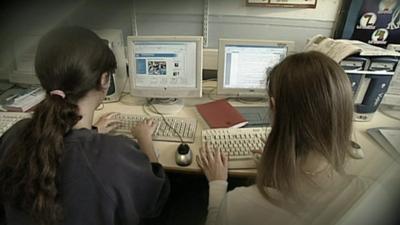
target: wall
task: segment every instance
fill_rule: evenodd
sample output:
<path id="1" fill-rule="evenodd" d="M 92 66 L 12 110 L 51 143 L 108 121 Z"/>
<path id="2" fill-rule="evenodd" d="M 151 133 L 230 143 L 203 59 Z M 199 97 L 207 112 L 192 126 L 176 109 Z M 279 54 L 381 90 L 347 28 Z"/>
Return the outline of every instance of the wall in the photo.
<path id="1" fill-rule="evenodd" d="M 209 0 L 209 48 L 217 48 L 219 38 L 274 39 L 295 41 L 297 51 L 301 51 L 306 41 L 306 39 L 316 34 L 331 35 L 336 15 L 340 4 L 340 0 L 318 0 L 316 9 L 280 8 L 248 7 L 245 0 Z M 155 0 L 149 0 L 147 1 L 136 1 L 136 7 L 137 29 L 139 35 L 171 35 L 175 34 L 186 35 L 202 35 L 203 5 L 204 1 L 198 0 L 175 0 L 171 1 Z"/>
<path id="2" fill-rule="evenodd" d="M 0 49 L 0 79 L 8 79 L 10 68 L 15 68 L 15 57 L 23 51 L 23 48 L 16 48 L 13 43 L 21 37 L 32 36 L 39 36 L 57 25 L 79 25 L 88 27 L 94 29 L 104 29 L 111 28 L 123 30 L 124 36 L 131 34 L 131 23 L 133 4 L 132 0 L 120 0 L 116 1 L 102 0 L 67 0 L 63 1 L 41 0 L 24 1 L 20 0 L 6 2 L 2 1 L 0 5 Z M 35 45 L 34 39 L 30 42 L 26 42 L 24 46 L 27 50 Z"/>
<path id="3" fill-rule="evenodd" d="M 107 28 L 122 29 L 124 36 L 132 35 L 136 29 L 139 35 L 203 35 L 203 22 L 204 0 L 120 0 L 116 1 L 100 0 L 76 0 L 60 1 L 42 0 L 1 2 L 0 11 L 0 46 L 2 50 L 0 54 L 0 78 L 7 78 L 8 69 L 13 67 L 15 50 L 12 42 L 21 36 L 32 35 L 40 35 L 56 25 L 63 24 L 86 26 L 95 29 Z M 209 25 L 208 48 L 217 48 L 219 38 L 273 39 L 295 41 L 297 51 L 301 51 L 307 39 L 316 34 L 331 36 L 337 11 L 341 0 L 318 0 L 316 9 L 300 9 L 278 8 L 250 7 L 246 6 L 245 0 L 209 0 Z M 136 12 L 136 23 L 133 23 L 133 11 Z"/>

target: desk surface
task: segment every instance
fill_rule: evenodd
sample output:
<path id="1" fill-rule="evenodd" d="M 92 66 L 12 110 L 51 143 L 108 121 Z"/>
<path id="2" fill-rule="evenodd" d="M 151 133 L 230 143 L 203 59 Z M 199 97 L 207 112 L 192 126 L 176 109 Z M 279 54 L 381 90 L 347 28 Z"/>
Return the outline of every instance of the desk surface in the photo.
<path id="1" fill-rule="evenodd" d="M 349 159 L 346 167 L 347 173 L 356 175 L 367 176 L 373 178 L 379 177 L 394 161 L 382 148 L 379 144 L 372 139 L 367 133 L 367 129 L 375 127 L 400 127 L 400 121 L 388 117 L 377 111 L 370 122 L 354 122 L 353 133 L 353 140 L 360 144 L 365 154 L 364 159 L 354 160 L 356 159 Z M 175 162 L 175 153 L 179 143 L 175 142 L 165 142 L 155 141 L 155 148 L 160 152 L 159 159 L 160 163 L 164 166 L 166 170 L 189 173 L 199 173 L 200 170 L 195 161 L 195 158 L 198 154 L 201 143 L 201 130 L 209 127 L 199 114 L 194 106 L 197 104 L 211 101 L 208 97 L 194 99 L 186 99 L 184 108 L 177 114 L 172 116 L 198 118 L 198 126 L 196 132 L 195 143 L 189 144 L 194 155 L 194 159 L 191 165 L 186 167 L 178 166 Z M 95 112 L 95 120 L 101 115 L 108 112 L 116 112 L 136 114 L 149 114 L 143 108 L 144 99 L 140 98 L 134 98 L 128 95 L 122 98 L 120 102 L 112 103 L 105 103 L 103 108 Z M 244 176 L 256 174 L 254 169 L 252 170 L 229 170 L 230 175 Z M 230 102 L 234 105 L 239 105 L 244 103 Z"/>

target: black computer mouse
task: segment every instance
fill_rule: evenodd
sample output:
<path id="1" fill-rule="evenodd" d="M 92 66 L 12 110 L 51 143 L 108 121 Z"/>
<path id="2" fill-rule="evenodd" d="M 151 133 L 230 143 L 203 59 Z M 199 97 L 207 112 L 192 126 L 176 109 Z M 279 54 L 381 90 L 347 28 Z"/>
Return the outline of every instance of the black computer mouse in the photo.
<path id="1" fill-rule="evenodd" d="M 184 144 L 186 143 L 181 143 L 178 147 L 175 155 L 176 157 L 176 163 L 181 166 L 187 166 L 191 164 L 192 160 L 192 152 L 189 146 L 190 145 Z"/>

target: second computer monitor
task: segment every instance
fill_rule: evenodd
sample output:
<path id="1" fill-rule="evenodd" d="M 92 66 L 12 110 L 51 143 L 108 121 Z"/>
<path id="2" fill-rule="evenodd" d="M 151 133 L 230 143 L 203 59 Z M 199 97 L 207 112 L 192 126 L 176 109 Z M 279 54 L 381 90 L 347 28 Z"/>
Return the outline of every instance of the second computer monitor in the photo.
<path id="1" fill-rule="evenodd" d="M 128 49 L 129 71 L 131 83 L 131 95 L 140 97 L 155 98 L 172 98 L 201 97 L 202 63 L 203 38 L 200 36 L 128 36 Z"/>
<path id="2" fill-rule="evenodd" d="M 294 42 L 290 41 L 255 40 L 254 40 L 232 39 L 219 39 L 218 78 L 218 86 L 217 93 L 223 95 L 237 97 L 266 98 L 266 88 L 267 74 L 269 70 L 286 57 L 288 53 L 294 51 Z"/>

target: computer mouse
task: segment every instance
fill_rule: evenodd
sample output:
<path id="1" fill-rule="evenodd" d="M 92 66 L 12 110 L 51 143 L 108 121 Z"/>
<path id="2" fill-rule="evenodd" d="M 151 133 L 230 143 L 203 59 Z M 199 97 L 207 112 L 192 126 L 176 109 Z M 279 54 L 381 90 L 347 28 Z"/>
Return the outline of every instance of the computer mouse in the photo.
<path id="1" fill-rule="evenodd" d="M 350 153 L 352 156 L 353 157 L 357 159 L 363 159 L 365 155 L 364 156 L 364 151 L 362 149 L 360 145 L 353 141 L 351 141 L 351 146 L 352 148 L 350 149 Z"/>
<path id="2" fill-rule="evenodd" d="M 189 146 L 190 145 L 184 144 L 186 143 L 181 143 L 178 147 L 175 155 L 176 157 L 176 163 L 181 166 L 187 166 L 191 164 L 192 160 L 192 152 Z"/>

